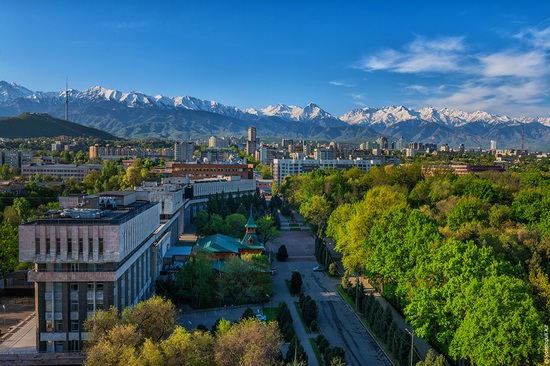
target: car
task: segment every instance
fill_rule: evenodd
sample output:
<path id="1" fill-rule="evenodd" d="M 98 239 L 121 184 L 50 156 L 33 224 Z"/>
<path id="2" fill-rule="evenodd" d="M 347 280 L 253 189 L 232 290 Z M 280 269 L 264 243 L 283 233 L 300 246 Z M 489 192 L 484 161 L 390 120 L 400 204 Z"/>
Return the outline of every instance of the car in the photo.
<path id="1" fill-rule="evenodd" d="M 271 274 L 272 276 L 276 274 L 277 272 L 275 268 L 272 268 L 271 270 Z"/>
<path id="2" fill-rule="evenodd" d="M 317 272 L 321 272 L 325 271 L 325 267 L 323 266 L 318 265 L 319 266 L 314 267 L 313 270 L 313 271 Z"/>
<path id="3" fill-rule="evenodd" d="M 262 321 L 266 321 L 267 319 L 267 317 L 265 315 L 261 314 L 257 314 L 256 316 L 258 320 Z"/>

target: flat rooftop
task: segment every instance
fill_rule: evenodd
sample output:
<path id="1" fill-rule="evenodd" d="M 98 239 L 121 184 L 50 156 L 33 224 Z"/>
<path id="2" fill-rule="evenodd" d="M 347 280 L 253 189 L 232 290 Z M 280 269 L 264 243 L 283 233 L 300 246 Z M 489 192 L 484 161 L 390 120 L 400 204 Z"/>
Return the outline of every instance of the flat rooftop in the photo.
<path id="1" fill-rule="evenodd" d="M 139 214 L 147 210 L 157 204 L 146 201 L 137 201 L 133 203 L 125 206 L 120 206 L 113 209 L 103 209 L 104 216 L 99 218 L 80 218 L 62 217 L 59 215 L 55 215 L 54 217 L 37 219 L 23 224 L 27 226 L 32 225 L 119 225 L 133 218 Z"/>

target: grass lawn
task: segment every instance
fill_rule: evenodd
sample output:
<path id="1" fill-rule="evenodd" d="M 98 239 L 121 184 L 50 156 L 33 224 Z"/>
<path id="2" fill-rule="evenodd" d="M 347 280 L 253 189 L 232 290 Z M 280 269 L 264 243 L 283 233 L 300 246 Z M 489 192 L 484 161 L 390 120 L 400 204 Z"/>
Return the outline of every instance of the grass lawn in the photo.
<path id="1" fill-rule="evenodd" d="M 318 365 L 323 365 L 323 359 L 318 348 L 314 338 L 309 338 L 309 341 L 313 350 Z"/>
<path id="2" fill-rule="evenodd" d="M 369 331 L 371 335 L 383 349 L 387 355 L 395 365 L 399 364 L 398 360 L 395 357 L 391 352 L 388 345 L 379 337 L 375 333 L 366 320 L 366 319 L 362 313 L 358 311 L 355 311 L 355 302 L 344 290 L 341 285 L 336 285 L 337 290 L 344 299 L 356 313 L 362 323 Z"/>
<path id="3" fill-rule="evenodd" d="M 303 319 L 302 314 L 300 310 L 298 302 L 293 302 L 297 312 L 299 316 L 303 327 L 307 334 L 311 334 L 312 333 L 310 329 L 308 328 Z"/>
<path id="4" fill-rule="evenodd" d="M 272 308 L 266 307 L 265 307 L 261 310 L 263 310 L 263 313 L 266 317 L 268 322 L 271 321 L 275 321 L 276 319 L 277 311 L 277 307 Z"/>

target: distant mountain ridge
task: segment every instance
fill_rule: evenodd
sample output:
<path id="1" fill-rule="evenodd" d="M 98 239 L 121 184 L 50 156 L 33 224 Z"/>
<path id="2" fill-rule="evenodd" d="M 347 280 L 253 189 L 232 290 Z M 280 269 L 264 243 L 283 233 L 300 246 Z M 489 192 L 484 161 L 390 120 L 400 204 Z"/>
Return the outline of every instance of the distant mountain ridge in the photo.
<path id="1" fill-rule="evenodd" d="M 488 147 L 490 140 L 497 140 L 499 148 L 520 148 L 522 129 L 524 130 L 526 147 L 530 149 L 547 149 L 550 144 L 550 118 L 528 117 L 513 118 L 480 111 L 469 113 L 460 110 L 425 108 L 416 110 L 402 106 L 389 106 L 381 108 L 363 108 L 351 110 L 338 117 L 329 113 L 314 103 L 310 103 L 304 107 L 275 104 L 262 109 L 241 109 L 216 102 L 185 96 L 170 97 L 159 95 L 153 96 L 138 92 L 126 92 L 96 86 L 83 91 L 69 90 L 69 107 L 70 119 L 82 124 L 111 132 L 122 137 L 148 138 L 155 137 L 178 139 L 202 138 L 214 135 L 244 134 L 248 125 L 255 124 L 259 136 L 299 138 L 318 140 L 372 141 L 380 134 L 403 138 L 408 141 L 434 142 L 440 144 L 447 143 L 453 146 L 463 143 L 468 147 Z M 14 116 L 26 111 L 48 113 L 58 117 L 64 117 L 65 92 L 35 92 L 14 83 L 0 81 L 0 115 Z"/>

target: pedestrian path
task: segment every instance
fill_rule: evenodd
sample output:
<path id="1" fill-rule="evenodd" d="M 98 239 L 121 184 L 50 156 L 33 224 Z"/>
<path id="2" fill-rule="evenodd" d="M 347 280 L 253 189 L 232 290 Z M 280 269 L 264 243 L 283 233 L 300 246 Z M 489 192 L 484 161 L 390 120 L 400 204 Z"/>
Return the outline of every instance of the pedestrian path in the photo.
<path id="1" fill-rule="evenodd" d="M 378 293 L 375 290 L 371 285 L 365 277 L 362 280 L 366 295 L 367 294 L 374 293 L 375 299 L 384 309 L 388 306 L 390 306 L 392 310 L 393 316 L 393 320 L 401 330 L 405 331 L 406 330 L 410 331 L 413 328 L 408 324 L 407 324 L 401 314 L 396 311 L 391 304 Z M 414 346 L 418 351 L 418 355 L 424 360 L 430 349 L 431 349 L 437 357 L 439 354 L 432 346 L 423 339 L 415 336 L 414 339 Z M 350 281 L 354 282 L 355 280 L 350 277 Z"/>
<path id="2" fill-rule="evenodd" d="M 284 280 L 290 278 L 291 272 L 286 262 L 274 262 L 274 265 L 277 270 L 277 275 L 273 276 L 273 287 L 275 294 L 273 297 L 273 306 L 277 306 L 281 302 L 285 302 L 289 309 L 293 319 L 293 324 L 296 334 L 308 357 L 308 365 L 313 366 L 318 364 L 312 347 L 309 341 L 310 336 L 306 332 L 298 314 L 294 301 L 298 301 L 298 297 L 292 297 L 289 292 Z"/>
<path id="3" fill-rule="evenodd" d="M 13 333 L 6 335 L 6 339 L 0 344 L 0 354 L 13 354 L 32 353 L 36 353 L 36 319 L 34 315 L 21 322 Z"/>

